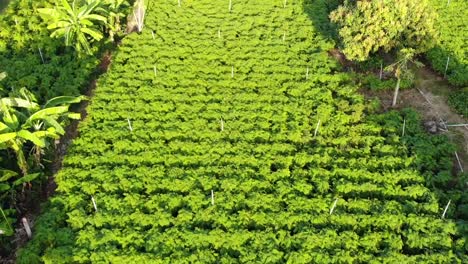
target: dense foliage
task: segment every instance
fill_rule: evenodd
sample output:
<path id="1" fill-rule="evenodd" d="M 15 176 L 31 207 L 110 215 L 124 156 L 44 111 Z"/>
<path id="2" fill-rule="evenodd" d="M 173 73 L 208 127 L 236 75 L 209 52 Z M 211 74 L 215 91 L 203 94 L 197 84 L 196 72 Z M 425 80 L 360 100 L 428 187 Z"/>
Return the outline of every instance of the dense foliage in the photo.
<path id="1" fill-rule="evenodd" d="M 440 33 L 438 46 L 430 50 L 426 55 L 431 62 L 433 68 L 443 75 L 445 75 L 452 84 L 464 86 L 468 85 L 468 20 L 468 10 L 466 0 L 454 0 L 448 1 L 430 0 L 432 7 L 437 11 L 438 15 L 436 26 Z M 447 71 L 445 71 L 447 64 L 448 56 L 449 58 Z"/>
<path id="2" fill-rule="evenodd" d="M 88 82 L 90 75 L 99 63 L 95 56 L 84 57 L 77 59 L 76 54 L 63 47 L 63 41 L 59 39 L 51 39 L 46 24 L 37 12 L 38 8 L 52 6 L 53 0 L 34 1 L 26 0 L 13 0 L 0 17 L 0 63 L 1 71 L 6 71 L 8 75 L 0 84 L 5 88 L 4 95 L 15 89 L 25 87 L 34 92 L 41 103 L 56 96 L 69 95 L 79 95 Z"/>
<path id="3" fill-rule="evenodd" d="M 57 1 L 51 0 L 34 1 L 26 0 L 12 0 L 10 4 L 0 16 L 0 182 L 0 208 L 2 212 L 0 216 L 0 252 L 2 256 L 10 254 L 12 242 L 9 236 L 13 234 L 16 218 L 25 215 L 25 206 L 19 204 L 18 197 L 33 199 L 30 191 L 38 189 L 39 179 L 43 180 L 48 168 L 56 140 L 65 133 L 64 128 L 69 118 L 79 119 L 79 114 L 68 112 L 69 104 L 80 102 L 83 97 L 77 95 L 84 91 L 98 63 L 98 58 L 90 55 L 78 57 L 76 53 L 65 47 L 62 39 L 51 39 L 46 24 L 40 16 L 38 10 L 52 6 Z M 109 12 L 109 16 L 120 17 L 117 13 L 121 14 L 122 0 L 108 0 L 104 2 L 111 8 L 102 12 Z M 104 42 L 100 42 L 92 48 L 95 55 L 105 48 Z M 45 163 L 44 154 L 48 159 Z"/>
<path id="4" fill-rule="evenodd" d="M 392 0 L 370 1 L 346 1 L 329 15 L 331 20 L 340 26 L 339 33 L 344 47 L 343 52 L 349 59 L 353 60 L 364 61 L 372 54 L 380 50 L 387 52 L 394 49 L 414 49 L 415 53 L 421 53 L 433 47 L 437 32 L 434 25 L 436 14 L 430 7 L 427 0 Z"/>
<path id="5" fill-rule="evenodd" d="M 448 99 L 449 104 L 455 109 L 462 115 L 465 117 L 468 117 L 468 87 L 457 91 L 455 91 L 451 93 Z"/>
<path id="6" fill-rule="evenodd" d="M 125 263 L 284 263 L 454 263 L 466 261 L 467 246 L 463 231 L 464 222 L 451 220 L 460 214 L 462 198 L 443 195 L 438 189 L 450 180 L 450 155 L 453 149 L 442 136 L 429 140 L 420 129 L 418 120 L 410 113 L 365 117 L 371 111 L 349 83 L 349 75 L 337 72 L 337 64 L 325 53 L 333 46 L 316 29 L 323 26 L 309 20 L 304 10 L 321 9 L 320 1 L 267 1 L 237 0 L 229 7 L 226 1 L 199 0 L 183 2 L 181 8 L 176 1 L 158 1 L 158 12 L 148 12 L 144 32 L 126 37 L 114 58 L 110 71 L 100 79 L 86 119 L 80 126 L 80 137 L 75 140 L 57 177 L 58 192 L 36 224 L 35 236 L 29 246 L 20 252 L 19 263 Z M 444 219 L 440 218 L 449 198 L 453 199 Z"/>

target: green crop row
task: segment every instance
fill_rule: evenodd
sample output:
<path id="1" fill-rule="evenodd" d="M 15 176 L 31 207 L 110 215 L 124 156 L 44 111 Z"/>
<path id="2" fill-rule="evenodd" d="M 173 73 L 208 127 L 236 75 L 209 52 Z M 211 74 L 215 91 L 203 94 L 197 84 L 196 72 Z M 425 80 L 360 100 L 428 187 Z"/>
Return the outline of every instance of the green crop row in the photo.
<path id="1" fill-rule="evenodd" d="M 438 14 L 437 26 L 440 32 L 439 45 L 427 53 L 427 56 L 435 70 L 442 74 L 447 76 L 448 80 L 453 84 L 461 86 L 468 86 L 468 24 L 466 19 L 468 16 L 468 11 L 465 0 L 457 0 L 445 1 L 431 0 L 430 2 Z"/>
<path id="2" fill-rule="evenodd" d="M 419 120 L 410 112 L 375 115 L 350 83 L 348 75 L 339 72 L 337 65 L 325 52 L 333 46 L 320 32 L 321 22 L 309 19 L 303 8 L 322 8 L 323 1 L 276 1 L 236 0 L 229 11 L 229 1 L 187 1 L 158 1 L 149 6 L 145 28 L 142 33 L 128 36 L 116 52 L 110 70 L 98 80 L 96 92 L 89 105 L 87 118 L 80 125 L 80 134 L 71 147 L 56 178 L 58 185 L 57 193 L 36 223 L 35 237 L 19 255 L 18 263 L 106 263 L 238 263 L 395 263 L 434 263 L 466 261 L 466 241 L 462 218 L 467 199 L 458 192 L 447 194 L 441 189 L 449 183 L 445 176 L 450 175 L 452 147 L 441 137 L 428 138 L 421 130 Z M 453 201 L 442 220 L 442 214 L 449 199 Z"/>

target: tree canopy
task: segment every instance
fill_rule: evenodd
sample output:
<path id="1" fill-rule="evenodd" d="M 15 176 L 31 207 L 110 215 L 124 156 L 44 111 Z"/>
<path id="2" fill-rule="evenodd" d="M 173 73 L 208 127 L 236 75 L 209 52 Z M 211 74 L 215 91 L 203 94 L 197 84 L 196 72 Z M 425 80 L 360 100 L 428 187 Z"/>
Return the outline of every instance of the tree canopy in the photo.
<path id="1" fill-rule="evenodd" d="M 437 32 L 434 25 L 437 15 L 429 6 L 427 0 L 367 0 L 365 1 L 346 1 L 334 11 L 330 15 L 331 20 L 340 26 L 339 34 L 342 40 L 344 48 L 343 52 L 349 59 L 354 60 L 362 61 L 367 59 L 369 55 L 380 50 L 387 52 L 393 49 L 411 48 L 417 53 L 423 52 L 434 46 L 434 42 L 437 36 Z"/>

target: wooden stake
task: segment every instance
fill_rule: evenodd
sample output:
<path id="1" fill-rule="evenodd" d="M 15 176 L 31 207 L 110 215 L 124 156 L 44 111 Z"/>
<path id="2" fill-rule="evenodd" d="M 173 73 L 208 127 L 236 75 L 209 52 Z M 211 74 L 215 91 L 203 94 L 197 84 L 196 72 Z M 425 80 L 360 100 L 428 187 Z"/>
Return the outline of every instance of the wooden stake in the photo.
<path id="1" fill-rule="evenodd" d="M 127 118 L 129 129 L 132 133 L 133 129 L 130 121 L 129 118 Z"/>
<path id="2" fill-rule="evenodd" d="M 214 193 L 212 189 L 211 192 L 211 203 L 214 207 Z"/>
<path id="3" fill-rule="evenodd" d="M 221 131 L 224 131 L 224 123 L 223 119 L 220 119 L 220 125 Z"/>
<path id="4" fill-rule="evenodd" d="M 285 42 L 286 35 L 285 31 L 283 34 L 282 41 Z"/>
<path id="5" fill-rule="evenodd" d="M 402 133 L 402 137 L 406 136 L 405 135 L 406 120 L 405 118 L 404 120 Z"/>
<path id="6" fill-rule="evenodd" d="M 42 52 L 40 48 L 38 48 L 39 53 L 42 61 L 43 63 L 44 65 L 45 63 L 45 62 Z"/>
<path id="7" fill-rule="evenodd" d="M 233 11 L 232 10 L 232 0 L 229 0 L 229 12 Z"/>
<path id="8" fill-rule="evenodd" d="M 380 80 L 382 80 L 383 74 L 383 62 L 381 63 L 380 76 Z"/>
<path id="9" fill-rule="evenodd" d="M 337 204 L 338 198 L 336 198 L 330 210 L 329 214 L 331 215 L 333 212 Z"/>
<path id="10" fill-rule="evenodd" d="M 308 80 L 309 76 L 309 67 L 307 67 L 306 72 L 306 80 Z"/>
<path id="11" fill-rule="evenodd" d="M 457 152 L 455 152 L 455 154 L 459 167 L 461 172 L 463 173 L 464 171 L 460 160 Z"/>
<path id="12" fill-rule="evenodd" d="M 443 213 L 441 218 L 444 219 L 449 206 L 451 202 L 451 201 L 450 199 L 446 206 Z"/>
<path id="13" fill-rule="evenodd" d="M 441 118 L 443 117 L 439 117 L 440 121 L 442 121 L 443 126 L 444 124 L 445 131 L 448 131 L 448 129 L 447 125 L 443 119 Z"/>
<path id="14" fill-rule="evenodd" d="M 447 124 L 446 127 L 464 127 L 468 126 L 468 122 L 467 124 Z"/>
<path id="15" fill-rule="evenodd" d="M 178 0 L 178 7 L 181 7 L 181 0 Z"/>
<path id="16" fill-rule="evenodd" d="M 96 202 L 93 196 L 91 196 L 92 201 L 93 205 L 94 208 L 97 213 L 98 211 L 98 210 Z"/>
<path id="17" fill-rule="evenodd" d="M 231 78 L 235 77 L 234 76 L 234 68 L 232 65 L 231 72 Z"/>
<path id="18" fill-rule="evenodd" d="M 448 0 L 447 3 L 447 8 L 449 6 L 450 2 L 450 0 Z"/>
<path id="19" fill-rule="evenodd" d="M 321 120 L 319 119 L 317 123 L 316 128 L 314 134 L 314 136 L 315 138 L 318 132 Z"/>
<path id="20" fill-rule="evenodd" d="M 32 232 L 29 224 L 27 219 L 24 217 L 20 220 L 22 220 L 22 223 L 29 239 L 32 237 Z"/>
<path id="21" fill-rule="evenodd" d="M 153 67 L 154 75 L 157 76 L 157 69 L 155 64 Z"/>
<path id="22" fill-rule="evenodd" d="M 218 38 L 221 38 L 221 33 L 219 28 L 218 31 Z"/>
<path id="23" fill-rule="evenodd" d="M 284 4 L 283 7 L 286 8 L 287 2 L 287 0 L 284 0 Z"/>
<path id="24" fill-rule="evenodd" d="M 152 37 L 154 41 L 155 39 L 155 35 L 153 30 L 152 32 Z"/>
<path id="25" fill-rule="evenodd" d="M 444 74 L 444 78 L 446 78 L 446 76 L 449 64 L 450 58 L 449 56 L 448 56 L 445 69 Z"/>

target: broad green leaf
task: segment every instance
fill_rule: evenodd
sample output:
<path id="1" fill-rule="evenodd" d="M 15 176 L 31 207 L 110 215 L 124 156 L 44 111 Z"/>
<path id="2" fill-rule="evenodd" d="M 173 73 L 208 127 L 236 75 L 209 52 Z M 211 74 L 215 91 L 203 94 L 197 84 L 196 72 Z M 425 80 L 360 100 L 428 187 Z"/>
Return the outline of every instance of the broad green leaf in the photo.
<path id="1" fill-rule="evenodd" d="M 81 114 L 79 113 L 71 113 L 67 115 L 68 118 L 76 120 L 80 120 L 81 118 Z"/>
<path id="2" fill-rule="evenodd" d="M 4 192 L 9 190 L 10 189 L 10 185 L 9 184 L 1 183 L 0 186 L 0 192 Z"/>
<path id="3" fill-rule="evenodd" d="M 62 114 L 66 112 L 67 112 L 69 107 L 67 106 L 55 106 L 57 107 L 52 107 L 40 110 L 33 114 L 28 118 L 27 123 L 32 123 L 32 121 L 45 119 L 43 118 Z"/>
<path id="4" fill-rule="evenodd" d="M 12 177 L 16 176 L 19 174 L 15 172 L 10 170 L 0 170 L 0 175 L 3 175 L 0 178 L 0 182 L 2 182 L 6 181 Z"/>
<path id="5" fill-rule="evenodd" d="M 0 134 L 0 143 L 3 143 L 11 140 L 16 138 L 17 137 L 17 133 L 7 133 L 3 134 Z"/>
<path id="6" fill-rule="evenodd" d="M 37 178 L 42 174 L 40 173 L 32 173 L 34 174 L 29 174 L 24 176 L 17 180 L 13 182 L 13 185 L 16 186 L 20 185 L 27 182 L 30 182 Z"/>
<path id="7" fill-rule="evenodd" d="M 99 32 L 99 31 L 88 28 L 81 28 L 82 32 L 86 33 L 92 37 L 94 39 L 98 41 L 102 39 L 103 37 L 102 33 Z"/>
<path id="8" fill-rule="evenodd" d="M 15 107 L 29 108 L 30 109 L 36 108 L 39 106 L 34 102 L 33 102 L 19 98 L 2 98 L 0 101 L 0 103 L 6 105 L 6 106 Z"/>
<path id="9" fill-rule="evenodd" d="M 44 117 L 44 121 L 51 126 L 55 128 L 56 132 L 62 135 L 66 133 L 65 132 L 62 126 L 54 119 L 50 117 L 46 117 L 45 119 Z"/>
<path id="10" fill-rule="evenodd" d="M 78 103 L 84 100 L 88 100 L 86 96 L 80 96 L 76 97 L 72 96 L 60 96 L 51 99 L 45 103 L 44 108 L 47 108 L 60 105 L 67 105 L 71 104 Z"/>
<path id="11" fill-rule="evenodd" d="M 37 136 L 30 132 L 26 130 L 22 130 L 18 132 L 17 131 L 17 136 L 30 141 L 34 143 L 37 146 L 41 147 L 45 147 L 45 144 L 43 140 L 37 137 Z"/>

